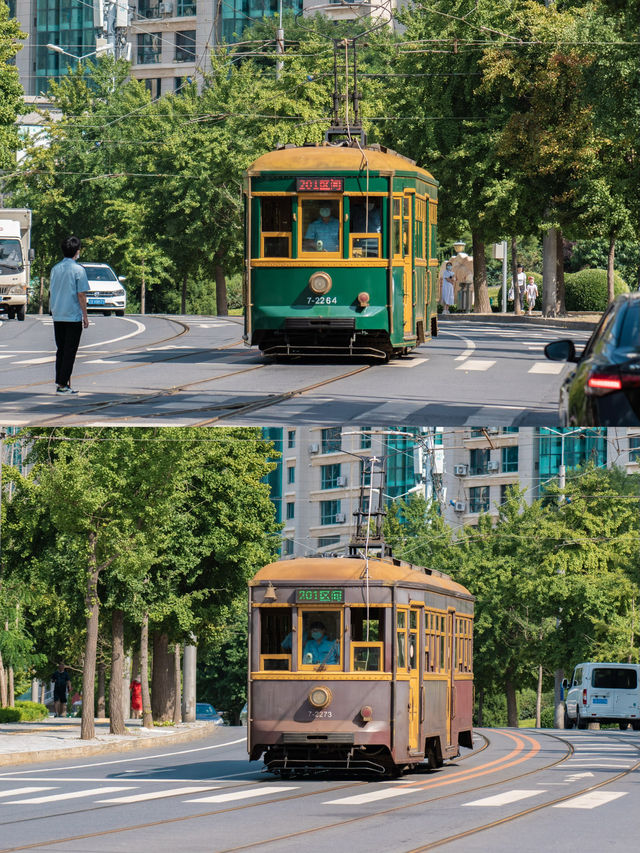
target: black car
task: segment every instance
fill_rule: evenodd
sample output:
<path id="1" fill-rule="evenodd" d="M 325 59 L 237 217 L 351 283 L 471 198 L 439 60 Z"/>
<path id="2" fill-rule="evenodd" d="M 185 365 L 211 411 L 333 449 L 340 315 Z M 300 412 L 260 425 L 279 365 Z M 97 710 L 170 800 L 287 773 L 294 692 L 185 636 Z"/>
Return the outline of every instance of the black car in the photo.
<path id="1" fill-rule="evenodd" d="M 576 363 L 575 369 L 568 371 L 564 377 L 560 393 L 559 413 L 562 426 L 640 426 L 640 293 L 620 295 L 604 314 L 581 355 L 577 355 L 573 341 L 565 339 L 552 342 L 545 347 L 545 356 L 554 361 L 564 361 Z"/>

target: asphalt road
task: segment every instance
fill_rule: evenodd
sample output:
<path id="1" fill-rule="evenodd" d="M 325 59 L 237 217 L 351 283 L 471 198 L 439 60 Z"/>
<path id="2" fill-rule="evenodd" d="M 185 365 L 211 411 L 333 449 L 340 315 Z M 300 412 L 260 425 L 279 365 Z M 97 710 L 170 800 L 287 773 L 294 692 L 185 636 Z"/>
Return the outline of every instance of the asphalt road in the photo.
<path id="1" fill-rule="evenodd" d="M 298 359 L 288 363 L 270 363 L 242 343 L 241 318 L 132 316 L 123 318 L 92 316 L 90 327 L 83 335 L 72 383 L 80 392 L 76 397 L 56 397 L 53 379 L 54 351 L 52 321 L 48 316 L 28 316 L 24 323 L 0 320 L 0 421 L 6 425 L 198 425 L 228 423 L 248 425 L 279 424 L 340 424 L 350 421 L 362 424 L 540 426 L 557 425 L 557 399 L 563 365 L 544 360 L 543 347 L 548 342 L 565 336 L 584 343 L 589 333 L 526 323 L 515 325 L 454 317 L 441 324 L 440 336 L 404 358 L 378 365 L 360 361 Z"/>
<path id="2" fill-rule="evenodd" d="M 475 748 L 437 771 L 413 772 L 396 780 L 320 775 L 281 779 L 263 774 L 259 766 L 247 763 L 243 728 L 218 729 L 209 739 L 159 752 L 126 754 L 4 770 L 0 775 L 0 853 L 19 850 L 68 851 L 75 853 L 115 853 L 121 851 L 220 853 L 250 849 L 272 853 L 313 849 L 357 853 L 414 853 L 444 844 L 455 853 L 517 851 L 521 853 L 578 849 L 583 853 L 637 848 L 637 769 L 640 764 L 640 734 L 630 731 L 591 731 L 479 730 Z"/>

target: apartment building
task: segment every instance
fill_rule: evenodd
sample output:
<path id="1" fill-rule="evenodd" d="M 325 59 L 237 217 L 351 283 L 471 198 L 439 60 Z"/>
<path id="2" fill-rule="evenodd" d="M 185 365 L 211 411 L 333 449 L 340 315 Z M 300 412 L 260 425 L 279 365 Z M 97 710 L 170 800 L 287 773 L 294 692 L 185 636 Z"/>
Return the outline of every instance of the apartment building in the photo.
<path id="1" fill-rule="evenodd" d="M 280 521 L 284 524 L 282 556 L 303 556 L 343 552 L 354 535 L 358 508 L 368 511 L 369 499 L 373 510 L 377 507 L 380 493 L 386 506 L 411 494 L 431 496 L 434 487 L 431 473 L 439 453 L 433 446 L 433 431 L 426 428 L 351 427 L 347 425 L 340 427 L 265 428 L 264 434 L 281 454 L 275 470 L 270 477 L 271 493 Z"/>

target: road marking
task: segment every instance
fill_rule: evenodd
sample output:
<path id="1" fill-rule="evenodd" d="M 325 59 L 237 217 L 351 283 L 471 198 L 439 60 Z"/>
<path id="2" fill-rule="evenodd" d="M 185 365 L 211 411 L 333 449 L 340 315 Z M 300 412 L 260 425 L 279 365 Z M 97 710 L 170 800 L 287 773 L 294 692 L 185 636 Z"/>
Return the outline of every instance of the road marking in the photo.
<path id="1" fill-rule="evenodd" d="M 629 792 L 622 792 L 602 791 L 598 790 L 587 793 L 572 799 L 555 805 L 553 808 L 567 808 L 592 809 L 610 802 L 626 795 Z"/>
<path id="2" fill-rule="evenodd" d="M 53 790 L 50 786 L 46 786 L 42 787 L 30 786 L 32 787 L 26 787 L 14 789 L 9 790 L 0 792 L 0 797 L 6 797 L 34 793 L 42 791 Z"/>
<path id="3" fill-rule="evenodd" d="M 22 804 L 37 804 L 82 798 L 133 789 L 137 786 L 110 786 L 64 793 L 12 801 L 7 805 Z"/>
<path id="4" fill-rule="evenodd" d="M 375 791 L 368 793 L 324 802 L 323 804 L 340 805 L 358 805 L 398 796 L 405 795 L 416 791 L 414 789 L 398 788 Z"/>
<path id="5" fill-rule="evenodd" d="M 128 318 L 120 318 L 127 322 L 132 323 L 137 327 L 134 331 L 127 334 L 115 338 L 84 345 L 78 348 L 81 350 L 114 343 L 137 335 L 146 330 L 146 326 L 138 321 Z"/>
<path id="6" fill-rule="evenodd" d="M 592 773 L 587 771 L 587 772 L 578 773 L 574 773 L 567 776 L 566 779 L 567 782 L 579 781 L 581 779 L 592 777 L 595 775 Z"/>
<path id="7" fill-rule="evenodd" d="M 23 360 L 13 362 L 13 364 L 18 365 L 41 364 L 52 362 L 56 360 L 56 356 L 49 356 L 45 357 Z"/>
<path id="8" fill-rule="evenodd" d="M 125 363 L 119 360 L 109 359 L 102 359 L 98 358 L 100 359 L 83 360 L 82 364 L 107 364 L 112 365 Z"/>
<path id="9" fill-rule="evenodd" d="M 469 359 L 459 366 L 454 369 L 458 370 L 485 371 L 497 364 L 495 360 Z"/>
<path id="10" fill-rule="evenodd" d="M 269 786 L 261 788 L 244 791 L 239 791 L 190 799 L 185 801 L 191 803 L 199 802 L 210 803 L 219 803 L 237 800 L 242 800 L 265 795 L 279 793 L 292 790 L 296 790 L 298 786 Z"/>
<path id="11" fill-rule="evenodd" d="M 533 374 L 551 374 L 556 375 L 562 372 L 566 365 L 564 362 L 555 362 L 547 361 L 545 362 L 537 362 L 529 369 L 528 373 Z"/>
<path id="12" fill-rule="evenodd" d="M 388 365 L 389 366 L 408 368 L 412 368 L 420 364 L 426 363 L 429 359 L 427 358 L 408 358 L 410 359 L 394 360 L 390 361 Z"/>
<path id="13" fill-rule="evenodd" d="M 514 790 L 462 804 L 466 806 L 500 806 L 512 803 L 545 793 L 545 790 Z"/>
<path id="14" fill-rule="evenodd" d="M 97 800 L 98 803 L 119 804 L 124 804 L 174 796 L 198 793 L 214 789 L 214 786 L 201 786 L 199 787 L 187 787 L 158 791 L 142 793 L 135 795 Z"/>

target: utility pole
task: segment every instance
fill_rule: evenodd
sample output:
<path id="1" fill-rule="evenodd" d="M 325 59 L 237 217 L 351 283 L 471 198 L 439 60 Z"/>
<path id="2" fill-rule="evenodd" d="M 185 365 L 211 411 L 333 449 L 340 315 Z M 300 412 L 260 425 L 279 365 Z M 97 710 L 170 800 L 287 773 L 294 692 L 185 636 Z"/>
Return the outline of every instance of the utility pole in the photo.
<path id="1" fill-rule="evenodd" d="M 283 0 L 279 0 L 279 6 L 278 11 L 279 19 L 279 23 L 276 36 L 276 48 L 278 56 L 283 57 L 285 49 L 284 44 L 284 33 L 282 17 L 283 13 Z M 279 58 L 276 63 L 276 79 L 279 80 L 284 66 L 283 59 Z"/>
<path id="2" fill-rule="evenodd" d="M 103 45 L 108 45 L 112 48 L 115 59 L 121 58 L 130 59 L 130 45 L 126 38 L 130 23 L 130 12 L 127 0 L 93 0 L 94 22 L 96 33 L 96 47 Z"/>

